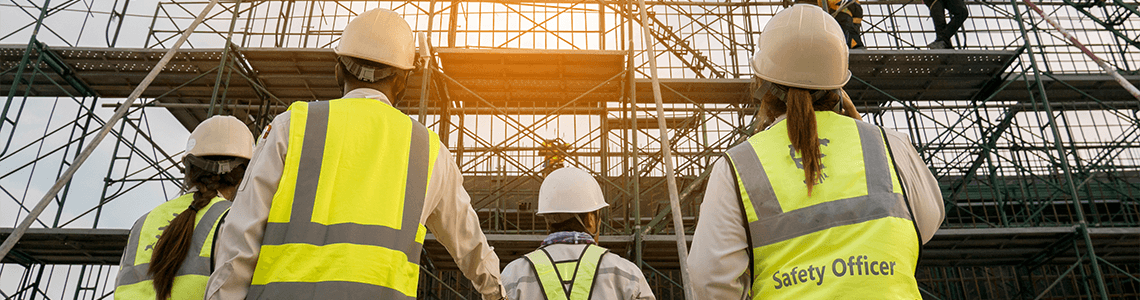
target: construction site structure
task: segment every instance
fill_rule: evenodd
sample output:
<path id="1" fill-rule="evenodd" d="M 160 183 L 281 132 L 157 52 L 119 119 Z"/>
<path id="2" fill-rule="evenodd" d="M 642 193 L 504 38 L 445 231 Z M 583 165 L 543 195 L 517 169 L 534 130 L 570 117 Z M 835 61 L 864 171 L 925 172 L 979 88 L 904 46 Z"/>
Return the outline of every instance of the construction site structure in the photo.
<path id="1" fill-rule="evenodd" d="M 407 92 L 395 105 L 436 132 L 455 157 L 485 233 L 504 265 L 537 247 L 547 233 L 544 222 L 533 214 L 542 177 L 559 165 L 587 170 L 599 180 L 610 207 L 602 212 L 601 245 L 641 266 L 659 300 L 684 298 L 662 152 L 671 151 L 684 233 L 691 238 L 711 165 L 729 148 L 757 131 L 749 62 L 764 24 L 782 7 L 781 1 L 646 1 L 645 17 L 634 0 L 370 1 L 265 0 L 243 1 L 164 0 L 158 3 L 74 0 L 7 0 L 0 7 L 0 91 L 4 97 L 0 120 L 0 209 L 0 239 L 6 238 L 79 154 L 119 105 L 131 106 L 82 170 L 51 202 L 0 265 L 0 299 L 109 299 L 130 225 L 140 214 L 177 195 L 183 186 L 180 163 L 186 132 L 211 115 L 235 115 L 256 135 L 292 102 L 335 99 L 343 94 L 334 76 L 333 50 L 348 19 L 370 8 L 390 8 L 404 16 L 416 32 L 428 36 L 424 69 L 411 75 Z M 851 81 L 844 87 L 868 122 L 906 133 L 940 183 L 947 219 L 931 242 L 923 247 L 917 272 L 919 289 L 926 299 L 1140 299 L 1140 101 L 1089 57 L 1096 54 L 1130 84 L 1140 84 L 1140 13 L 1135 2 L 1120 0 L 1050 0 L 1034 4 L 1083 43 L 1079 48 L 1022 0 L 967 2 L 971 16 L 954 39 L 955 50 L 925 50 L 935 36 L 927 8 L 918 0 L 862 0 L 864 49 L 850 51 Z M 478 299 L 444 248 L 429 234 L 423 248 L 420 299 Z M 136 101 L 123 103 L 177 39 L 187 34 L 189 40 Z M 660 76 L 664 115 L 656 113 L 649 73 Z M 186 27 L 207 7 L 212 7 L 201 26 L 188 33 Z M 669 132 L 671 149 L 661 148 L 660 129 Z"/>

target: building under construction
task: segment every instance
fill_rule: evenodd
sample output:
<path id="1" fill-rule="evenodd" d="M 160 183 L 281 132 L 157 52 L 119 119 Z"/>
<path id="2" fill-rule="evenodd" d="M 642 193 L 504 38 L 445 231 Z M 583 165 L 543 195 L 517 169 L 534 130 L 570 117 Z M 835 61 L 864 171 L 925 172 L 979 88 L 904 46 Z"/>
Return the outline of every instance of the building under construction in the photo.
<path id="1" fill-rule="evenodd" d="M 7 238 L 44 197 L 48 206 L 0 265 L 0 299 L 107 299 L 111 295 L 130 224 L 150 208 L 177 195 L 183 184 L 180 164 L 186 132 L 211 115 L 235 115 L 256 134 L 292 102 L 335 99 L 343 94 L 334 77 L 334 47 L 349 18 L 375 7 L 392 8 L 428 39 L 420 46 L 427 66 L 412 75 L 399 108 L 437 133 L 456 158 L 483 229 L 504 265 L 537 247 L 546 234 L 545 223 L 534 216 L 538 188 L 545 174 L 562 165 L 589 170 L 602 186 L 610 207 L 602 213 L 601 245 L 640 265 L 659 300 L 684 298 L 662 150 L 670 151 L 678 186 L 682 230 L 691 240 L 710 167 L 725 151 L 756 131 L 749 62 L 765 22 L 783 7 L 781 1 L 645 1 L 644 16 L 636 0 L 347 1 L 285 0 L 226 0 L 214 5 L 205 0 L 119 1 L 59 0 L 3 0 L 0 8 L 0 91 L 4 97 L 0 126 L 0 238 Z M 917 0 L 862 0 L 864 49 L 850 51 L 851 80 L 845 88 L 867 121 L 906 133 L 941 185 L 947 218 L 933 240 L 923 248 L 917 273 L 919 289 L 926 299 L 1138 299 L 1140 291 L 1140 101 L 1123 86 L 1140 84 L 1140 13 L 1135 2 L 1114 0 L 968 1 L 970 17 L 955 38 L 956 50 L 927 50 L 935 35 L 927 7 Z M 446 250 L 429 235 L 423 248 L 420 299 L 478 299 Z M 76 178 L 53 194 L 48 189 L 76 160 L 109 121 L 113 129 Z M 167 51 L 183 38 L 187 41 L 135 101 L 126 101 Z M 658 115 L 649 74 L 660 76 L 664 114 Z M 110 120 L 112 110 L 129 104 L 125 118 Z M 661 149 L 660 129 L 668 131 L 672 149 Z M 1093 56 L 1118 72 L 1109 75 Z M 205 21 L 187 31 L 200 13 Z"/>

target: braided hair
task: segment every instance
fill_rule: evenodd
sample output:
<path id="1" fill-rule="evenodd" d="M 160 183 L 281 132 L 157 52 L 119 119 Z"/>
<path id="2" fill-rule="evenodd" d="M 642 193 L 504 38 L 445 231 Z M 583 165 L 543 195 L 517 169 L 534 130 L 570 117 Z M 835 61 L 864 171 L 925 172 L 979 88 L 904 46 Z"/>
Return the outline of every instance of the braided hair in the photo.
<path id="1" fill-rule="evenodd" d="M 156 292 L 156 297 L 160 300 L 170 298 L 172 290 L 174 278 L 182 265 L 192 243 L 192 237 L 194 230 L 194 222 L 198 211 L 204 208 L 219 194 L 219 190 L 239 186 L 249 160 L 227 156 L 211 156 L 199 157 L 187 154 L 183 161 L 185 168 L 185 179 L 188 186 L 197 188 L 190 205 L 175 217 L 158 239 L 154 247 L 148 272 L 153 278 L 152 282 Z M 237 164 L 230 170 L 224 173 L 216 172 L 218 168 L 209 168 L 210 162 L 216 162 L 232 161 Z"/>

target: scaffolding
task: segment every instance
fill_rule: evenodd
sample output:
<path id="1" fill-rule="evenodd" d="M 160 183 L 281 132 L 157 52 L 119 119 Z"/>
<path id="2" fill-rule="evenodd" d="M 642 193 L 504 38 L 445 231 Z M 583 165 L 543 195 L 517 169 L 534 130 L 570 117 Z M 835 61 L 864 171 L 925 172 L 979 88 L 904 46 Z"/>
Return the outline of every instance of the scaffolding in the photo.
<path id="1" fill-rule="evenodd" d="M 35 183 L 58 178 L 108 118 L 110 108 L 118 107 L 178 37 L 190 33 L 189 40 L 114 129 L 96 165 L 103 182 L 71 182 L 0 266 L 0 297 L 7 299 L 102 299 L 110 295 L 127 231 L 114 219 L 131 206 L 153 207 L 181 190 L 181 143 L 168 132 L 173 124 L 184 132 L 213 114 L 235 115 L 256 134 L 293 101 L 338 99 L 342 93 L 333 76 L 333 47 L 349 18 L 375 7 L 394 9 L 428 39 L 428 67 L 411 76 L 407 93 L 396 106 L 437 132 L 454 155 L 484 231 L 504 264 L 534 249 L 545 235 L 545 224 L 534 216 L 537 189 L 553 164 L 583 168 L 597 177 L 611 207 L 602 214 L 601 244 L 641 266 L 660 300 L 683 298 L 663 157 L 657 118 L 665 118 L 680 198 L 681 223 L 691 239 L 710 166 L 730 147 L 755 132 L 755 102 L 750 98 L 751 70 L 748 65 L 764 23 L 782 7 L 780 1 L 648 1 L 644 20 L 634 0 L 463 1 L 331 1 L 297 0 L 226 1 L 214 7 L 194 33 L 184 31 L 208 1 L 165 0 L 143 15 L 128 1 L 57 0 L 55 4 L 10 0 L 0 6 L 7 15 L 26 19 L 0 27 L 0 91 L 7 95 L 0 118 L 0 206 L 0 217 L 22 219 L 43 193 Z M 917 275 L 922 296 L 931 299 L 1105 299 L 1140 298 L 1140 103 L 1034 12 L 1018 1 L 969 1 L 970 18 L 954 39 L 957 50 L 924 50 L 934 36 L 926 7 L 917 0 L 865 0 L 863 37 L 868 49 L 850 51 L 851 81 L 845 88 L 867 121 L 905 133 L 940 182 L 948 218 L 934 239 L 924 247 Z M 1065 0 L 1036 3 L 1132 84 L 1140 83 L 1140 23 L 1136 4 L 1117 0 Z M 478 297 L 445 250 L 430 234 L 425 244 L 420 294 L 423 299 L 469 299 Z M 649 60 L 656 61 L 665 113 L 654 111 Z M 145 36 L 119 36 L 131 18 L 149 23 Z M 647 31 L 656 56 L 642 44 Z M 67 28 L 82 16 L 83 28 Z M 0 239 L 12 231 L 0 227 Z"/>

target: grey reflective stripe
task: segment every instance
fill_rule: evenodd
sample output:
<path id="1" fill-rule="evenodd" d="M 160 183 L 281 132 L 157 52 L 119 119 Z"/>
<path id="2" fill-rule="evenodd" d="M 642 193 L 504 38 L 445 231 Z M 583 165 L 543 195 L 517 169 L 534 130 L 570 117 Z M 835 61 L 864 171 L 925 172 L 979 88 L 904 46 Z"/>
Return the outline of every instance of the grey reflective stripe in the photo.
<path id="1" fill-rule="evenodd" d="M 123 286 L 141 281 L 146 275 L 149 264 L 142 264 L 147 267 L 141 269 L 134 264 L 139 243 L 142 227 L 149 213 L 147 213 L 138 219 L 134 224 L 130 233 L 128 243 L 124 251 L 122 261 L 128 263 L 118 271 L 116 282 L 116 286 Z"/>
<path id="2" fill-rule="evenodd" d="M 386 287 L 362 283 L 338 281 L 318 282 L 320 283 L 300 282 L 275 282 L 264 285 L 254 285 L 249 287 L 246 299 L 416 299 L 393 289 Z"/>
<path id="3" fill-rule="evenodd" d="M 320 101 L 308 104 L 308 113 L 298 167 L 294 198 L 294 203 L 291 210 L 290 222 L 307 222 L 311 221 L 316 194 L 320 176 L 329 117 L 329 102 Z"/>
<path id="4" fill-rule="evenodd" d="M 893 192 L 891 174 L 883 138 L 878 127 L 866 122 L 855 121 L 860 138 L 864 161 L 868 193 L 872 195 L 882 193 L 889 194 Z"/>
<path id="5" fill-rule="evenodd" d="M 402 215 L 401 235 L 397 241 L 415 241 L 418 230 L 426 196 L 426 191 L 428 182 L 430 142 L 429 133 L 425 126 L 414 120 L 411 120 L 412 127 L 411 140 L 409 150 L 409 163 L 407 171 L 404 208 Z M 406 248 L 400 247 L 389 248 L 404 251 L 411 263 L 419 264 L 422 244 L 416 242 L 407 244 Z"/>
<path id="6" fill-rule="evenodd" d="M 150 263 L 146 263 L 121 269 L 118 276 L 116 286 L 122 286 L 129 285 L 153 279 L 151 276 L 147 275 Z M 195 256 L 184 261 L 182 267 L 176 272 L 176 276 L 191 275 L 210 276 L 211 272 L 192 271 L 199 268 L 209 269 L 210 258 L 205 257 Z"/>
<path id="7" fill-rule="evenodd" d="M 326 225 L 311 221 L 316 199 L 316 193 L 324 151 L 329 115 L 329 102 L 315 102 L 309 104 L 307 120 L 298 169 L 296 189 L 289 223 L 267 223 L 262 245 L 304 244 L 319 245 L 342 243 L 377 246 L 403 252 L 410 262 L 418 264 L 422 244 L 416 241 L 423 209 L 426 190 L 430 150 L 428 129 L 411 119 L 412 127 L 408 172 L 405 193 L 403 217 L 400 231 L 386 226 L 346 223 Z"/>
<path id="8" fill-rule="evenodd" d="M 772 188 L 771 188 L 769 179 L 751 143 L 746 141 L 745 143 L 736 146 L 729 149 L 726 153 L 730 158 L 736 169 L 741 175 L 748 174 L 747 178 L 742 180 L 744 184 L 744 188 L 750 199 L 756 216 L 775 215 L 783 212 Z"/>
<path id="9" fill-rule="evenodd" d="M 897 217 L 913 221 L 902 195 L 893 192 L 891 174 L 883 138 L 877 126 L 863 122 L 855 122 L 858 129 L 865 167 L 868 195 L 851 198 L 834 200 L 787 212 L 783 212 L 772 209 L 781 207 L 760 161 L 750 143 L 746 143 L 733 148 L 727 153 L 731 158 L 758 217 L 758 221 L 748 223 L 749 231 L 753 248 L 762 247 L 835 227 L 856 224 L 886 217 Z"/>
<path id="10" fill-rule="evenodd" d="M 895 217 L 907 219 L 912 219 L 900 195 L 896 194 L 887 195 L 879 194 L 844 199 L 826 202 L 804 208 L 765 218 L 761 216 L 760 221 L 748 223 L 754 248 L 769 245 L 805 235 L 835 227 L 850 225 L 887 217 Z"/>
<path id="11" fill-rule="evenodd" d="M 231 206 L 232 202 L 228 201 L 219 201 L 209 206 L 204 214 L 195 226 L 192 240 L 193 242 L 192 247 L 187 254 L 188 258 L 199 256 L 205 245 L 212 245 L 212 241 L 208 241 L 207 239 L 213 231 L 215 225 L 222 214 Z M 208 275 L 211 270 L 208 263 L 204 268 Z M 182 268 L 186 268 L 185 264 Z"/>
<path id="12" fill-rule="evenodd" d="M 122 261 L 128 262 L 129 264 L 133 265 L 136 259 L 136 255 L 139 244 L 142 228 L 149 214 L 149 212 L 138 219 L 134 224 L 130 233 L 129 240 L 124 252 Z"/>
<path id="13" fill-rule="evenodd" d="M 414 262 L 418 262 L 419 250 L 412 251 L 403 249 L 409 240 L 415 240 L 417 227 L 410 230 L 398 230 L 385 226 L 346 223 L 327 225 L 310 222 L 270 223 L 266 227 L 266 234 L 262 245 L 307 244 L 318 246 L 341 243 L 376 246 L 401 251 L 408 255 L 410 261 L 415 257 Z"/>

